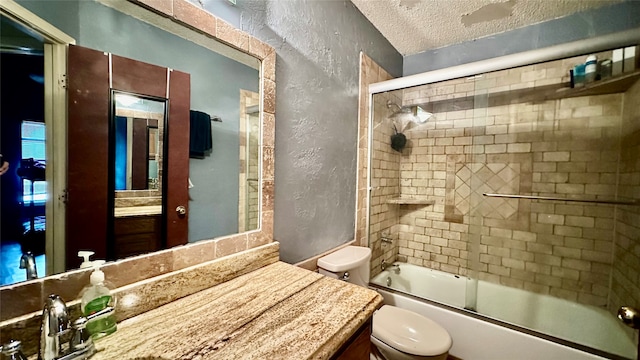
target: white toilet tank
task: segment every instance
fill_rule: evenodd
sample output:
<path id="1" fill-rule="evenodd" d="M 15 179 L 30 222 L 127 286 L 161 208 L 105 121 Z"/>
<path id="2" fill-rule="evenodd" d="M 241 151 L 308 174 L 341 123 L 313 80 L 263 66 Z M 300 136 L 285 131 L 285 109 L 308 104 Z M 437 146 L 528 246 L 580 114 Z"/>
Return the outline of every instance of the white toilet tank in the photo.
<path id="1" fill-rule="evenodd" d="M 369 282 L 370 270 L 371 249 L 367 247 L 353 246 L 348 246 L 318 259 L 319 273 L 329 277 L 341 279 L 354 284 L 367 287 Z"/>

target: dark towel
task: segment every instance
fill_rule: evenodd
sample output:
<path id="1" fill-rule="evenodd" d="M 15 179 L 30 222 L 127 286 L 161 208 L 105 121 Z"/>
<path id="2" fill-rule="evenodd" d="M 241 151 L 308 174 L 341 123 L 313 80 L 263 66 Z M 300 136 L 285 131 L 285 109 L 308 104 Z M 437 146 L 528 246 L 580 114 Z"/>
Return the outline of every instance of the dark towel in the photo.
<path id="1" fill-rule="evenodd" d="M 212 140 L 211 119 L 208 114 L 198 111 L 190 110 L 190 158 L 202 159 L 211 152 L 212 146 Z"/>

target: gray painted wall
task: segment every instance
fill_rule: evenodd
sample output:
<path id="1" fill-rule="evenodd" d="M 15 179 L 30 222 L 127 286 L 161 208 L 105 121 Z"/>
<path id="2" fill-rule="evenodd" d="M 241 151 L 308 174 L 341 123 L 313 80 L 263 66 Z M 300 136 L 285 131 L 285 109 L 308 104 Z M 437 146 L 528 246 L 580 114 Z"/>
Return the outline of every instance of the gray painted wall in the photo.
<path id="1" fill-rule="evenodd" d="M 111 53 L 162 66 L 174 68 L 191 74 L 191 109 L 221 116 L 223 123 L 213 123 L 213 148 L 210 156 L 203 159 L 190 159 L 190 177 L 195 186 L 190 191 L 189 242 L 236 233 L 238 228 L 237 208 L 238 200 L 239 139 L 239 89 L 259 92 L 259 75 L 258 71 L 190 42 L 93 1 L 20 1 L 19 3 L 77 40 L 78 45 Z"/>
<path id="2" fill-rule="evenodd" d="M 640 23 L 640 1 L 628 0 L 628 1 L 598 9 L 585 11 L 568 16 L 496 35 L 404 57 L 403 68 L 403 76 L 411 75 L 497 57 L 551 46 L 639 27 Z"/>
<path id="3" fill-rule="evenodd" d="M 359 54 L 362 50 L 391 73 L 397 76 L 401 75 L 402 57 L 349 1 L 319 0 L 238 0 L 234 17 L 219 11 L 230 7 L 222 0 L 191 0 L 195 3 L 203 3 L 206 10 L 224 19 L 274 47 L 277 52 L 276 75 L 277 96 L 276 107 L 275 188 L 275 212 L 274 237 L 280 244 L 281 260 L 291 263 L 306 259 L 354 239 L 357 156 Z"/>

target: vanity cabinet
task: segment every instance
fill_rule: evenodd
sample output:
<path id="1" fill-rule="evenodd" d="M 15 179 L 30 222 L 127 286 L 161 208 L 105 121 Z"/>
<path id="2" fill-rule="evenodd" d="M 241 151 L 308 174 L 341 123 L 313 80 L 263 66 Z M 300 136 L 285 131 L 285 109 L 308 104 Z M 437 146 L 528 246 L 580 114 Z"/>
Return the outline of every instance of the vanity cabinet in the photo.
<path id="1" fill-rule="evenodd" d="M 147 215 L 120 217 L 116 217 L 114 223 L 114 235 L 116 258 L 124 258 L 154 251 L 161 249 L 161 214 L 151 214 Z"/>
<path id="2" fill-rule="evenodd" d="M 338 360 L 366 360 L 370 359 L 371 342 L 370 339 L 372 328 L 372 321 L 368 320 L 331 359 Z"/>

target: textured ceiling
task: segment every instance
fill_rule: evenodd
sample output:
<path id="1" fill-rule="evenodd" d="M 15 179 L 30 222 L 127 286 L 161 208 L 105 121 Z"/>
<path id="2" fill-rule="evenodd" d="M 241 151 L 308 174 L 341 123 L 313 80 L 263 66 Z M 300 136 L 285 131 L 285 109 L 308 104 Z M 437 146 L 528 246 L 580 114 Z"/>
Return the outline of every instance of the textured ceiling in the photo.
<path id="1" fill-rule="evenodd" d="M 410 55 L 507 31 L 572 14 L 576 12 L 613 4 L 624 0 L 421 0 L 350 0 L 403 56 Z"/>

